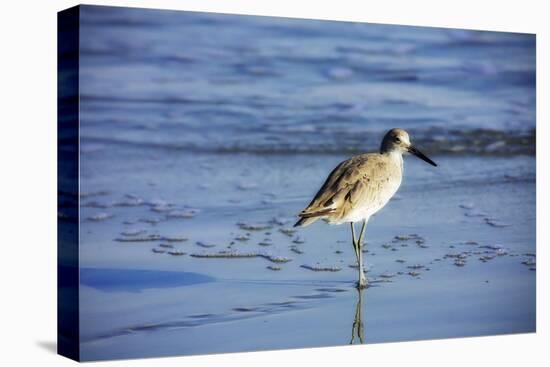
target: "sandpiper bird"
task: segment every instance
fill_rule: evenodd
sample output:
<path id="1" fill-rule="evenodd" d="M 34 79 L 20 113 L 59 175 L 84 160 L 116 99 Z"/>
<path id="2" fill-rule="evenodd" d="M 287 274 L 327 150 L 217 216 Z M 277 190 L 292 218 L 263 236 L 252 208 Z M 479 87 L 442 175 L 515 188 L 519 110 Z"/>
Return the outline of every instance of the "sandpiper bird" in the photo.
<path id="1" fill-rule="evenodd" d="M 394 128 L 387 132 L 382 141 L 379 153 L 368 153 L 355 156 L 340 163 L 330 174 L 309 205 L 299 214 L 300 218 L 295 226 L 305 226 L 314 222 L 318 219 L 323 219 L 331 224 L 351 223 L 352 242 L 357 260 L 359 273 L 358 288 L 364 288 L 368 285 L 363 269 L 362 249 L 366 226 L 370 217 L 384 207 L 397 191 L 401 184 L 403 171 L 403 153 L 410 153 L 436 167 L 438 165 L 411 144 L 408 133 L 404 129 Z M 356 238 L 354 223 L 362 221 L 361 231 L 358 238 Z"/>

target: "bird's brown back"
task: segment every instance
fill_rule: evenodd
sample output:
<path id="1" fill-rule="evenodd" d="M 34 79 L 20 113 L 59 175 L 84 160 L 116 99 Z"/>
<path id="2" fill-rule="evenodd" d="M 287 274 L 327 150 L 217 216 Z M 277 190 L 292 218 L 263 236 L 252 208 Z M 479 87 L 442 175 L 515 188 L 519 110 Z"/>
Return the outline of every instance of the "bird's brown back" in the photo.
<path id="1" fill-rule="evenodd" d="M 399 174 L 399 180 L 401 173 L 398 166 L 393 167 L 391 160 L 378 153 L 369 153 L 356 156 L 340 163 L 329 175 L 324 183 L 311 202 L 299 215 L 303 218 L 328 217 L 337 220 L 344 217 L 351 210 L 360 205 L 378 204 L 377 197 L 384 185 L 392 179 L 392 175 Z"/>

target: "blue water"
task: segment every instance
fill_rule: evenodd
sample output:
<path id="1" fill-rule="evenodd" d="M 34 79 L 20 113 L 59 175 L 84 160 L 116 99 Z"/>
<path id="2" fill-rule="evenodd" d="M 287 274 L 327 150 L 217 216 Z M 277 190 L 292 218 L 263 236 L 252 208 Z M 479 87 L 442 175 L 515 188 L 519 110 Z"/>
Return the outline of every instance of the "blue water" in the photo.
<path id="1" fill-rule="evenodd" d="M 85 360 L 244 351 L 348 344 L 355 325 L 364 323 L 365 343 L 530 332 L 536 327 L 535 35 L 523 34 L 121 8 L 81 6 L 80 95 L 79 215 L 60 206 L 60 220 L 79 221 L 81 357 Z M 391 283 L 379 283 L 358 295 L 352 286 L 356 278 L 348 226 L 326 226 L 320 221 L 289 237 L 279 230 L 294 223 L 296 214 L 309 202 L 335 164 L 355 153 L 376 150 L 385 131 L 393 126 L 408 129 L 414 143 L 440 165 L 436 168 L 412 157 L 405 158 L 405 178 L 396 198 L 369 222 L 366 259 L 369 280 L 392 273 Z M 287 263 L 272 264 L 264 257 L 234 259 L 193 257 L 198 253 L 229 250 L 247 253 L 259 251 L 292 259 Z M 185 237 L 187 241 L 118 241 L 134 231 L 142 236 Z M 421 248 L 413 241 L 394 245 L 394 236 L 414 233 L 424 237 L 426 246 Z M 247 234 L 241 223 L 270 223 L 269 231 L 250 231 L 248 242 L 235 239 Z M 501 245 L 508 253 L 485 262 L 480 257 L 492 246 Z M 337 272 L 313 272 L 301 266 L 319 264 L 342 269 Z M 448 255 L 464 251 L 467 265 L 458 267 Z M 414 263 L 425 266 L 418 277 L 409 274 Z M 63 199 L 74 205 L 76 193 Z M 191 217 L 170 215 L 192 211 Z M 211 248 L 200 247 L 197 242 L 215 245 Z"/>
<path id="2" fill-rule="evenodd" d="M 212 281 L 212 278 L 201 274 L 179 272 L 159 271 L 126 269 L 108 269 L 81 268 L 79 274 L 81 285 L 108 292 L 126 291 L 131 292 L 139 292 L 147 289 L 170 288 L 197 284 Z"/>
<path id="3" fill-rule="evenodd" d="M 432 152 L 471 154 L 534 154 L 535 116 L 535 35 L 450 29 L 183 12 L 84 6 L 81 15 L 81 135 L 84 149 L 111 142 L 195 151 L 284 153 L 289 152 L 335 153 L 361 151 L 377 142 L 387 128 L 398 126 L 409 130 L 417 143 Z"/>

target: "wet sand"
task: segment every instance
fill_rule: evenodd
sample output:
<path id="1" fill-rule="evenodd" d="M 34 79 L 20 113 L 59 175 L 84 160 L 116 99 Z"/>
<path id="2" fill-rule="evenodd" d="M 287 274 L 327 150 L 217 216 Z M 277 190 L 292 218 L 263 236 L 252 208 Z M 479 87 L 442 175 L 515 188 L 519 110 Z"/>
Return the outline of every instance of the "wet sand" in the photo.
<path id="1" fill-rule="evenodd" d="M 154 149 L 97 146 L 83 155 L 81 198 L 81 279 L 81 317 L 82 356 L 85 360 L 245 351 L 348 344 L 357 325 L 363 324 L 364 342 L 369 343 L 526 332 L 535 332 L 535 160 L 533 156 L 498 157 L 434 156 L 439 165 L 437 170 L 409 156 L 405 164 L 405 180 L 395 199 L 368 223 L 366 265 L 371 286 L 359 294 L 353 286 L 357 276 L 348 225 L 330 226 L 320 222 L 297 231 L 291 228 L 295 215 L 308 201 L 343 155 L 280 155 L 159 153 Z M 111 281 L 106 283 L 97 269 L 109 269 Z"/>

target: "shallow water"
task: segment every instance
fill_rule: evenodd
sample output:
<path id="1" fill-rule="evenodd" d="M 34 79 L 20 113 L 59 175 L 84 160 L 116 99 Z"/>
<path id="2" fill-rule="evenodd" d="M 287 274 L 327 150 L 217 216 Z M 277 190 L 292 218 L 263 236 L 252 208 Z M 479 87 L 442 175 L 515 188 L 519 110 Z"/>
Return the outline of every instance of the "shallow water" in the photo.
<path id="1" fill-rule="evenodd" d="M 348 226 L 332 226 L 316 223 L 289 236 L 281 231 L 292 224 L 286 216 L 297 212 L 307 201 L 310 187 L 317 187 L 322 179 L 321 172 L 331 165 L 312 156 L 259 156 L 240 154 L 231 157 L 231 167 L 216 155 L 207 155 L 213 167 L 206 169 L 197 164 L 186 176 L 180 173 L 198 157 L 177 157 L 174 162 L 155 161 L 142 165 L 143 170 L 163 178 L 154 186 L 149 185 L 150 176 L 137 171 L 135 176 L 123 168 L 129 163 L 122 160 L 112 172 L 106 169 L 98 151 L 93 162 L 105 173 L 88 179 L 88 188 L 113 189 L 110 193 L 93 199 L 104 203 L 115 202 L 127 192 L 130 181 L 133 194 L 147 202 L 159 197 L 175 207 L 198 207 L 202 210 L 193 218 L 175 219 L 154 211 L 146 204 L 130 207 L 114 206 L 100 209 L 114 215 L 109 220 L 83 222 L 81 261 L 82 267 L 120 269 L 142 269 L 199 274 L 213 279 L 200 284 L 148 287 L 138 292 L 120 283 L 116 292 L 81 284 L 82 352 L 88 359 L 159 355 L 189 354 L 346 344 L 350 339 L 358 295 L 353 286 L 356 276 Z M 366 261 L 372 286 L 363 292 L 362 317 L 366 342 L 375 342 L 535 331 L 535 266 L 522 264 L 535 250 L 535 194 L 533 157 L 500 158 L 450 157 L 438 156 L 438 171 L 412 158 L 407 160 L 407 176 L 398 197 L 369 222 Z M 188 238 L 181 242 L 152 241 L 116 242 L 121 232 L 133 228 L 163 236 L 178 236 Z M 193 257 L 222 252 L 267 255 L 292 261 L 274 264 L 264 257 L 218 258 Z M 259 188 L 245 191 L 235 188 L 249 167 L 258 167 L 246 175 L 248 181 L 257 183 Z M 153 252 L 161 244 L 186 254 L 181 256 Z M 210 184 L 219 191 L 214 196 L 198 186 L 209 177 Z M 266 227 L 259 230 L 242 229 L 241 223 L 264 223 Z M 303 265 L 341 269 L 337 271 L 311 271 Z M 85 218 L 99 209 L 83 206 L 81 214 Z M 507 225 L 497 227 L 486 224 L 485 217 Z M 158 218 L 157 224 L 139 222 L 143 218 Z M 215 246 L 206 248 L 197 244 L 198 240 Z M 305 241 L 298 245 L 293 242 L 298 235 Z M 294 171 L 300 163 L 303 167 L 299 176 Z M 465 266 L 455 266 L 457 259 L 465 261 Z M 507 176 L 510 171 L 517 172 L 518 177 Z M 269 246 L 259 245 L 269 238 Z M 480 168 L 494 167 L 489 173 Z M 268 269 L 275 264 L 281 270 Z M 297 245 L 302 253 L 292 251 Z M 119 148 L 121 154 L 129 148 Z"/>
<path id="2" fill-rule="evenodd" d="M 81 352 L 84 360 L 340 345 L 352 341 L 370 343 L 535 331 L 535 150 L 534 35 L 231 16 L 208 14 L 83 7 L 81 41 L 81 280 Z M 395 199 L 369 222 L 365 257 L 371 286 L 359 294 L 353 286 L 357 276 L 348 226 L 329 226 L 320 222 L 294 232 L 290 226 L 336 164 L 357 151 L 375 150 L 385 130 L 398 125 L 410 131 L 414 141 L 440 165 L 436 169 L 412 157 L 406 158 L 404 182 Z"/>

